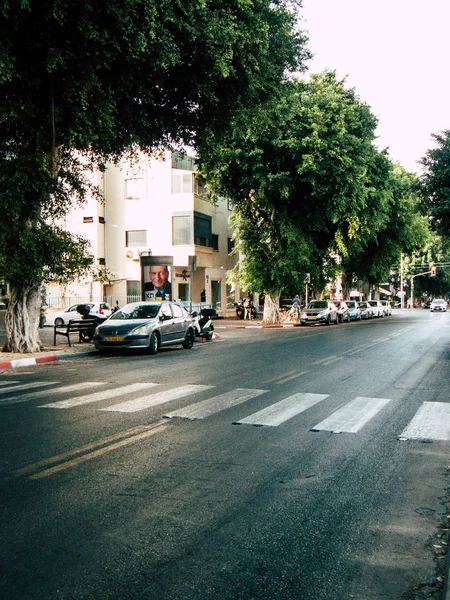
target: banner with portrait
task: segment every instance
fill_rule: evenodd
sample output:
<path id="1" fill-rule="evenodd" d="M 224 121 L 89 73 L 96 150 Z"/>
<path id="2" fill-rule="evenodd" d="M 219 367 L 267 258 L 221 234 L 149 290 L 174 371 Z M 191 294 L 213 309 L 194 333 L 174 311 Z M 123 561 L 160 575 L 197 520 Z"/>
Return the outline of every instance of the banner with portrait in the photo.
<path id="1" fill-rule="evenodd" d="M 172 300 L 172 286 L 173 256 L 140 256 L 141 271 L 142 293 L 142 299 L 148 301 L 153 301 Z"/>

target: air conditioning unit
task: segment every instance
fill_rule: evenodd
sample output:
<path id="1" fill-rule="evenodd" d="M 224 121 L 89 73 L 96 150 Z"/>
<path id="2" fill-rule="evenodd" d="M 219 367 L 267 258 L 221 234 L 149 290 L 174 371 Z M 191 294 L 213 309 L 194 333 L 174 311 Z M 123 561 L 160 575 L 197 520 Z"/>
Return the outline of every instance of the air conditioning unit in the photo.
<path id="1" fill-rule="evenodd" d="M 135 260 L 139 260 L 140 253 L 138 248 L 134 248 L 132 249 L 128 249 L 126 252 L 126 258 L 128 259 Z"/>

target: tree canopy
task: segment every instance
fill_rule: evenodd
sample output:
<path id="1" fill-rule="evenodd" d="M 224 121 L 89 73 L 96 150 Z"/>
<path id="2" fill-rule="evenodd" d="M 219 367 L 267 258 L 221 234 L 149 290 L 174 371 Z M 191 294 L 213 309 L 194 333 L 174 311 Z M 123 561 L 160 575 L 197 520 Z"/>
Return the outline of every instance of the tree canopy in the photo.
<path id="1" fill-rule="evenodd" d="M 96 190 L 89 183 L 89 171 L 138 148 L 148 151 L 178 143 L 199 143 L 203 136 L 216 135 L 225 128 L 235 112 L 265 100 L 275 92 L 288 71 L 303 68 L 303 61 L 308 56 L 303 35 L 297 31 L 295 19 L 287 1 L 253 0 L 249 2 L 231 2 L 225 0 L 42 0 L 5 0 L 0 9 L 0 206 L 2 217 L 0 232 L 0 272 L 11 284 L 12 296 L 7 315 L 7 350 L 34 351 L 39 345 L 35 318 L 39 286 L 46 273 L 73 274 L 89 265 L 84 257 L 85 241 L 72 237 L 53 225 L 69 211 L 72 200 L 80 202 Z"/>
<path id="2" fill-rule="evenodd" d="M 421 178 L 422 190 L 424 198 L 424 206 L 426 214 L 431 217 L 430 224 L 433 229 L 443 235 L 448 236 L 450 233 L 450 130 L 446 130 L 438 134 L 431 134 L 437 146 L 427 152 L 420 162 L 425 170 Z"/>

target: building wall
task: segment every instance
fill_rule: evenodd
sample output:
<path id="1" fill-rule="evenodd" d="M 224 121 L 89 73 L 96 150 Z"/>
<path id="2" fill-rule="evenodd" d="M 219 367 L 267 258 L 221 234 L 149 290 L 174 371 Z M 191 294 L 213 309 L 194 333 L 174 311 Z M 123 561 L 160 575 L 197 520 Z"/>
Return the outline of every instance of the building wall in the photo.
<path id="1" fill-rule="evenodd" d="M 230 211 L 225 200 L 220 200 L 214 205 L 195 192 L 195 185 L 189 186 L 189 176 L 193 180 L 194 168 L 173 168 L 171 153 L 165 152 L 163 159 L 151 158 L 143 155 L 131 164 L 123 159 L 117 166 L 110 164 L 104 174 L 96 174 L 97 184 L 104 190 L 105 202 L 100 203 L 92 197 L 83 208 L 75 208 L 66 219 L 65 226 L 71 231 L 89 238 L 97 267 L 107 271 L 109 283 L 97 281 L 75 282 L 62 289 L 52 286 L 49 292 L 55 306 L 59 296 L 62 306 L 89 299 L 105 299 L 114 305 L 117 300 L 121 306 L 128 301 L 131 288 L 141 289 L 136 282 L 141 280 L 140 254 L 149 254 L 173 257 L 172 289 L 174 298 L 179 298 L 182 293 L 190 295 L 193 302 L 199 302 L 201 291 L 205 289 L 208 303 L 215 302 L 215 307 L 224 315 L 227 301 L 226 272 L 235 265 L 236 258 L 228 256 L 228 239 L 232 237 L 232 231 L 228 222 Z M 195 212 L 211 217 L 213 234 L 217 243 L 217 249 L 196 244 L 172 245 L 172 220 L 174 214 L 191 214 Z M 190 272 L 189 256 L 195 256 L 197 265 L 195 272 Z M 127 246 L 127 231 L 134 242 Z M 144 240 L 136 246 L 136 238 Z"/>

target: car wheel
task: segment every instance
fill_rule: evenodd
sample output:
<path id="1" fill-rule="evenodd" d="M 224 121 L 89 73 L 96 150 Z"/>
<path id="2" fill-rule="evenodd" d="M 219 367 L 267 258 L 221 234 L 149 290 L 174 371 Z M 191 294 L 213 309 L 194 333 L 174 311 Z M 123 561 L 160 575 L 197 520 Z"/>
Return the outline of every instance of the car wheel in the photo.
<path id="1" fill-rule="evenodd" d="M 149 344 L 148 349 L 148 354 L 153 355 L 157 354 L 158 349 L 159 345 L 159 338 L 157 333 L 156 332 L 152 332 L 150 336 Z"/>
<path id="2" fill-rule="evenodd" d="M 193 347 L 194 343 L 194 335 L 192 329 L 189 329 L 186 334 L 185 340 L 182 344 L 183 348 L 187 349 L 191 349 Z"/>
<path id="3" fill-rule="evenodd" d="M 55 318 L 54 324 L 58 327 L 60 327 L 64 325 L 64 320 L 61 318 L 57 318 L 56 320 Z"/>

